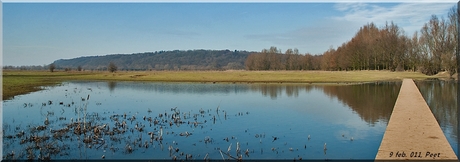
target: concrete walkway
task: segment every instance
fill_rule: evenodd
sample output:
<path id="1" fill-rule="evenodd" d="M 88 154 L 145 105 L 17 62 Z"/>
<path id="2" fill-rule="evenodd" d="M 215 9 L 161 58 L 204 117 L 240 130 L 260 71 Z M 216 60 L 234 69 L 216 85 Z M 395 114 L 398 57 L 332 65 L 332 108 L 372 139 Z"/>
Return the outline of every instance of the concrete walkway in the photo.
<path id="1" fill-rule="evenodd" d="M 457 157 L 451 146 L 448 142 L 435 118 L 414 82 L 410 79 L 404 79 L 391 116 L 382 141 L 376 157 L 376 161 L 397 160 L 452 160 L 457 161 Z"/>

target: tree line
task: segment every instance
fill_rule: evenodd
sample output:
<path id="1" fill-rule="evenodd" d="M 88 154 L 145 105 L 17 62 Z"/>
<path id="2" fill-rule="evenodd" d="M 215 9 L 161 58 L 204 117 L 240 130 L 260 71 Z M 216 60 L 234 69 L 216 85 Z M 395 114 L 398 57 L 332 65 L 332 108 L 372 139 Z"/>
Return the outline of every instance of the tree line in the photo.
<path id="1" fill-rule="evenodd" d="M 434 75 L 442 71 L 447 71 L 451 76 L 456 72 L 457 66 L 456 62 L 457 42 L 458 33 L 457 30 L 457 15 L 456 8 L 452 8 L 448 13 L 448 19 L 439 18 L 435 15 L 418 31 L 414 33 L 411 37 L 405 35 L 404 31 L 397 25 L 393 22 L 387 23 L 382 27 L 378 27 L 373 23 L 367 24 L 360 28 L 353 38 L 335 49 L 331 48 L 320 55 L 300 54 L 297 49 L 288 49 L 283 54 L 281 50 L 275 47 L 268 49 L 264 49 L 260 52 L 254 53 L 249 55 L 245 62 L 245 66 L 246 70 L 327 70 L 331 71 L 350 70 L 372 70 L 411 71 L 419 71 L 428 75 Z"/>
<path id="2" fill-rule="evenodd" d="M 269 49 L 264 49 L 260 52 L 250 54 L 247 58 L 245 62 L 245 66 L 246 70 L 320 70 L 321 68 L 320 64 L 322 57 L 321 55 L 312 55 L 308 53 L 304 55 L 300 54 L 299 53 L 298 49 L 293 49 L 295 50 L 290 49 L 286 50 L 284 54 L 276 47 L 273 46 Z"/>

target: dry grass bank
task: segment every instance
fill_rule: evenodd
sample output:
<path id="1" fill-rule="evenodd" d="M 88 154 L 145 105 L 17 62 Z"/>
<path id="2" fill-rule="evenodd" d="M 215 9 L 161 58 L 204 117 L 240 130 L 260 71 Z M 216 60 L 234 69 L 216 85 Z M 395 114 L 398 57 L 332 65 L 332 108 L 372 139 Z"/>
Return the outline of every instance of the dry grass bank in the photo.
<path id="1" fill-rule="evenodd" d="M 8 99 L 16 95 L 23 94 L 39 90 L 41 86 L 55 85 L 63 81 L 80 80 L 124 81 L 143 81 L 166 82 L 212 82 L 259 83 L 340 83 L 344 82 L 349 83 L 366 82 L 396 80 L 401 80 L 405 78 L 420 80 L 430 78 L 448 78 L 447 75 L 428 76 L 417 72 L 401 72 L 379 71 L 148 71 L 132 72 L 120 71 L 115 73 L 103 72 L 92 72 L 88 71 L 80 72 L 62 72 L 36 71 L 3 71 L 3 100 Z"/>

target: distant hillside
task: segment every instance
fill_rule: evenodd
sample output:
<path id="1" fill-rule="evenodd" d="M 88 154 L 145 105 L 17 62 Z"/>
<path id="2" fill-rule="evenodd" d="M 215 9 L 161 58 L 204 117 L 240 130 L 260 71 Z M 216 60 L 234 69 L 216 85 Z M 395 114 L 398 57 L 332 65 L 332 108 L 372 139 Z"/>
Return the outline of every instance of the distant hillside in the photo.
<path id="1" fill-rule="evenodd" d="M 69 59 L 62 59 L 54 61 L 54 63 L 58 69 L 68 68 L 75 69 L 80 66 L 85 70 L 106 70 L 109 63 L 112 62 L 116 64 L 119 70 L 216 70 L 239 69 L 244 69 L 244 63 L 246 59 L 251 52 L 244 51 L 216 50 L 191 50 L 185 51 L 176 50 L 172 51 L 162 51 L 131 54 L 116 54 L 101 56 L 92 56 Z"/>

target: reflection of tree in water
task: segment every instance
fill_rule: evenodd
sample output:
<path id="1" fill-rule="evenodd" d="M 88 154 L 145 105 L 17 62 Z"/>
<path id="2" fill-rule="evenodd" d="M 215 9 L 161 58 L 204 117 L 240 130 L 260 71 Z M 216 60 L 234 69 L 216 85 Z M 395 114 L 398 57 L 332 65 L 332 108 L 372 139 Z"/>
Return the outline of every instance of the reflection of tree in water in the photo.
<path id="1" fill-rule="evenodd" d="M 282 86 L 280 86 L 276 84 L 257 84 L 253 86 L 251 86 L 251 90 L 255 91 L 259 91 L 261 92 L 263 96 L 270 96 L 271 99 L 276 99 L 278 97 L 279 93 L 282 93 Z"/>
<path id="2" fill-rule="evenodd" d="M 451 138 L 457 138 L 458 129 L 457 118 L 458 118 L 457 113 L 457 88 L 458 84 L 454 81 L 418 81 L 416 83 L 422 95 L 426 101 L 442 129 L 445 131 L 447 129 L 453 129 L 449 131 L 451 131 L 453 136 L 455 136 Z"/>
<path id="3" fill-rule="evenodd" d="M 273 99 L 278 98 L 284 92 L 289 97 L 298 97 L 300 91 L 306 90 L 304 91 L 308 92 L 317 86 L 314 85 L 298 84 L 273 84 L 269 83 L 267 84 L 263 83 L 249 84 L 214 84 L 198 83 L 194 84 L 186 83 L 151 83 L 143 82 L 145 83 L 123 82 L 107 82 L 108 87 L 111 92 L 116 88 L 119 89 L 126 89 L 143 91 L 160 92 L 185 93 L 199 94 L 202 93 L 219 93 L 223 94 L 234 93 L 243 93 L 249 91 L 257 92 L 261 92 L 265 96 L 269 96 Z"/>
<path id="4" fill-rule="evenodd" d="M 388 122 L 390 117 L 401 86 L 401 82 L 380 82 L 378 83 L 360 84 L 356 85 L 342 86 L 324 86 L 323 89 L 324 93 L 331 97 L 336 97 L 340 101 L 347 105 L 356 112 L 365 121 L 370 124 L 375 124 L 376 121 L 382 120 Z"/>
<path id="5" fill-rule="evenodd" d="M 336 98 L 340 101 L 352 108 L 362 119 L 370 124 L 373 124 L 378 121 L 381 120 L 388 122 L 390 117 L 401 86 L 401 82 L 378 82 L 380 83 L 375 83 L 351 85 L 316 85 L 294 84 L 256 84 L 251 86 L 251 91 L 260 91 L 265 96 L 269 96 L 273 99 L 277 99 L 284 91 L 288 97 L 298 97 L 300 91 L 305 90 L 307 93 L 313 89 L 322 89 L 327 96 Z"/>
<path id="6" fill-rule="evenodd" d="M 299 93 L 301 90 L 305 90 L 307 92 L 311 91 L 315 86 L 302 84 L 256 84 L 251 86 L 251 90 L 254 91 L 259 91 L 261 92 L 263 96 L 270 96 L 271 99 L 275 99 L 285 91 L 287 97 L 298 97 Z"/>
<path id="7" fill-rule="evenodd" d="M 106 82 L 108 83 L 108 87 L 111 93 L 112 91 L 113 93 L 113 91 L 115 88 L 117 84 L 117 82 Z"/>

